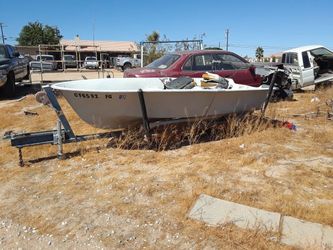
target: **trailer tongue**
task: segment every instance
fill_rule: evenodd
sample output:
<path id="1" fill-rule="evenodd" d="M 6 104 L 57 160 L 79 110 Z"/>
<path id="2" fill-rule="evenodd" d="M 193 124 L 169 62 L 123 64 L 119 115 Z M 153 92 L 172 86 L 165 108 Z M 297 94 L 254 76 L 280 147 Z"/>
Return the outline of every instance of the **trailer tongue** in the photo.
<path id="1" fill-rule="evenodd" d="M 47 144 L 58 145 L 58 150 L 57 157 L 62 160 L 63 156 L 63 144 L 104 138 L 117 137 L 123 132 L 121 131 L 115 131 L 111 132 L 101 133 L 82 135 L 75 135 L 66 117 L 63 112 L 59 103 L 52 89 L 49 85 L 43 88 L 47 96 L 40 98 L 44 103 L 52 107 L 56 114 L 58 119 L 57 122 L 57 130 L 42 131 L 29 133 L 14 134 L 10 134 L 4 137 L 11 140 L 11 146 L 17 147 L 19 151 L 19 165 L 23 168 L 24 164 L 22 152 L 22 148 L 25 147 L 41 145 Z"/>

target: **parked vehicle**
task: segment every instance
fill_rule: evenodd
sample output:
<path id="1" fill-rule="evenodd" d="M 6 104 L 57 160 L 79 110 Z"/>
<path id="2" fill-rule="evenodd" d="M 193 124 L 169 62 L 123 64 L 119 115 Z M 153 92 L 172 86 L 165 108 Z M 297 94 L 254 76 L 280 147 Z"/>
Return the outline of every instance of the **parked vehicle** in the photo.
<path id="1" fill-rule="evenodd" d="M 63 58 L 64 63 L 64 67 L 65 69 L 68 68 L 75 68 L 77 67 L 77 63 L 75 59 L 75 56 L 71 55 L 64 55 Z"/>
<path id="2" fill-rule="evenodd" d="M 319 45 L 310 45 L 296 48 L 283 52 L 282 57 L 282 62 L 285 68 L 290 71 L 290 77 L 292 81 L 292 88 L 295 89 L 305 87 L 311 85 L 317 85 L 328 81 L 333 80 L 333 52 L 323 46 Z"/>
<path id="3" fill-rule="evenodd" d="M 89 56 L 85 58 L 84 65 L 83 63 L 84 68 L 88 68 L 87 69 L 89 68 L 98 69 L 99 65 L 99 64 L 96 57 L 90 56 Z"/>
<path id="4" fill-rule="evenodd" d="M 156 60 L 150 64 L 142 68 L 125 70 L 124 77 L 173 77 L 188 76 L 193 78 L 202 76 L 206 72 L 211 72 L 219 75 L 223 77 L 231 78 L 238 83 L 253 86 L 257 86 L 261 85 L 262 78 L 258 75 L 255 74 L 255 67 L 251 65 L 243 58 L 234 53 L 220 50 L 198 50 L 194 51 L 175 52 L 170 54 L 167 54 Z"/>
<path id="5" fill-rule="evenodd" d="M 30 62 L 30 66 L 31 70 L 42 71 L 52 71 L 57 70 L 58 67 L 53 55 L 37 55 L 36 60 Z"/>
<path id="6" fill-rule="evenodd" d="M 137 57 L 133 58 L 128 56 L 118 56 L 116 59 L 116 67 L 119 67 L 124 71 L 128 69 L 136 67 L 140 67 L 141 63 L 140 59 L 136 58 Z"/>
<path id="7" fill-rule="evenodd" d="M 22 56 L 17 52 L 13 46 L 1 44 L 0 47 L 0 93 L 5 96 L 9 97 L 15 95 L 15 82 L 20 81 L 24 79 L 29 79 L 29 62 L 28 58 Z"/>

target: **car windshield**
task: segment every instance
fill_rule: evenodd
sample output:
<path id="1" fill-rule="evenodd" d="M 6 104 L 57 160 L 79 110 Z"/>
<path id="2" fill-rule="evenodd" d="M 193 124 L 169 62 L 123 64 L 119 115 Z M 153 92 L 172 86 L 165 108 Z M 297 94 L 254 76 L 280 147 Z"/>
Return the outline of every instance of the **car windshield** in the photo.
<path id="1" fill-rule="evenodd" d="M 322 56 L 324 55 L 329 56 L 333 56 L 333 52 L 332 52 L 325 48 L 316 48 L 318 49 L 314 49 L 309 52 L 314 56 Z"/>
<path id="2" fill-rule="evenodd" d="M 67 60 L 74 60 L 74 57 L 69 55 L 70 56 L 64 56 L 64 59 Z"/>
<path id="3" fill-rule="evenodd" d="M 96 58 L 94 57 L 88 57 L 87 56 L 86 61 L 96 61 Z"/>
<path id="4" fill-rule="evenodd" d="M 41 57 L 42 62 L 43 61 L 53 61 L 54 60 L 52 56 L 40 56 L 42 57 L 38 56 L 37 57 L 37 61 L 39 61 Z"/>
<path id="5" fill-rule="evenodd" d="M 150 64 L 146 66 L 145 67 L 145 68 L 156 69 L 165 69 L 169 67 L 176 61 L 179 59 L 180 55 L 174 54 L 167 54 L 154 61 Z"/>
<path id="6" fill-rule="evenodd" d="M 2 59 L 6 58 L 5 48 L 2 46 L 0 46 L 0 59 Z"/>

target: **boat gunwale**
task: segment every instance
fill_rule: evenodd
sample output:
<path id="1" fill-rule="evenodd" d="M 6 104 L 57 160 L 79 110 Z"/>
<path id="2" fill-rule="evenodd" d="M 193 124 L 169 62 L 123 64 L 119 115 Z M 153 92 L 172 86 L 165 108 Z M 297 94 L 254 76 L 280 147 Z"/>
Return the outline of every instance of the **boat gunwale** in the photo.
<path id="1" fill-rule="evenodd" d="M 153 93 L 178 93 L 176 92 L 183 93 L 191 93 L 195 92 L 198 93 L 203 92 L 201 93 L 218 92 L 216 93 L 223 92 L 238 92 L 259 91 L 268 91 L 268 88 L 260 87 L 254 87 L 245 85 L 241 85 L 245 87 L 243 88 L 232 89 L 212 88 L 205 88 L 199 89 L 201 88 L 183 89 L 173 89 L 143 88 L 133 89 L 114 90 L 110 89 L 108 90 L 88 89 L 70 88 L 66 87 L 58 86 L 57 85 L 62 83 L 58 83 L 51 86 L 54 89 L 62 91 L 73 92 L 83 92 L 104 93 L 137 93 L 140 89 L 144 92 Z M 236 86 L 238 85 L 240 84 L 236 84 Z"/>

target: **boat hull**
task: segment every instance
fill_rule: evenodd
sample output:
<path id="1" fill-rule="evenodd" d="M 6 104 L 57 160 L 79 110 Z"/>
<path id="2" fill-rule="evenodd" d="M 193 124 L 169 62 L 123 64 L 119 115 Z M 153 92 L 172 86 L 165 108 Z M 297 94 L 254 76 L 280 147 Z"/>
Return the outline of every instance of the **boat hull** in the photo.
<path id="1" fill-rule="evenodd" d="M 241 113 L 250 111 L 261 108 L 267 96 L 267 89 L 256 88 L 240 85 L 241 87 L 234 89 L 173 89 L 163 90 L 164 86 L 160 79 L 142 79 L 150 82 L 149 87 L 143 83 L 141 78 L 137 84 L 133 83 L 124 85 L 129 89 L 122 90 L 121 83 L 123 79 L 110 79 L 107 88 L 100 88 L 94 89 L 94 82 L 84 81 L 79 81 L 86 86 L 80 88 L 75 82 L 71 82 L 53 85 L 53 88 L 60 90 L 66 99 L 80 118 L 94 127 L 111 129 L 120 128 L 125 128 L 129 126 L 134 126 L 142 122 L 142 113 L 138 91 L 138 89 L 142 89 L 148 118 L 151 121 L 171 119 L 191 118 L 214 117 L 226 115 L 232 113 Z M 137 79 L 130 79 L 134 81 Z"/>

